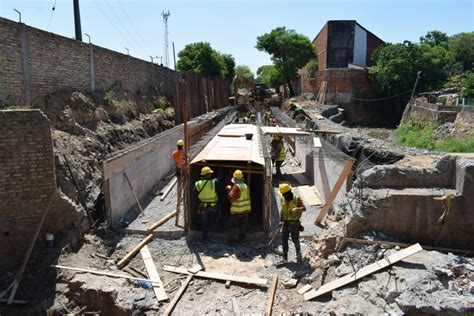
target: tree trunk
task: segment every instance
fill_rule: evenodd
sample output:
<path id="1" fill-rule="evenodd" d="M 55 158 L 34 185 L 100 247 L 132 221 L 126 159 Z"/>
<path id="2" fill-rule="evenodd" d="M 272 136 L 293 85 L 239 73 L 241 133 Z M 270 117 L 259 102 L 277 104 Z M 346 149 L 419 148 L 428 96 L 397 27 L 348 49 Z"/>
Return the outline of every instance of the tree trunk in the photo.
<path id="1" fill-rule="evenodd" d="M 295 95 L 291 82 L 290 77 L 287 77 L 287 82 L 289 89 L 289 96 L 292 97 Z"/>

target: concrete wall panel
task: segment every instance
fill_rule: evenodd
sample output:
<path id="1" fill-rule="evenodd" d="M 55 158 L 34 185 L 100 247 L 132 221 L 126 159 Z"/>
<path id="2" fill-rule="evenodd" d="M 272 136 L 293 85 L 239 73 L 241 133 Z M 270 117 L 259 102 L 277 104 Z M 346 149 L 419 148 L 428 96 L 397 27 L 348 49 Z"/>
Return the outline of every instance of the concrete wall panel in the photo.
<path id="1" fill-rule="evenodd" d="M 355 24 L 354 46 L 353 63 L 358 65 L 362 65 L 365 66 L 366 64 L 367 38 L 367 32 L 362 28 L 359 25 Z"/>

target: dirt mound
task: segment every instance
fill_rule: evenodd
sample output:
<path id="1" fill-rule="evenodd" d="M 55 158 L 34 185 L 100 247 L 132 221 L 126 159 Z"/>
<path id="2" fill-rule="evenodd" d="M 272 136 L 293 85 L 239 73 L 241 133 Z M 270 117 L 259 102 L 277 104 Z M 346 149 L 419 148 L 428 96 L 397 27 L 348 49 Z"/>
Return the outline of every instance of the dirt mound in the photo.
<path id="1" fill-rule="evenodd" d="M 73 177 L 75 177 L 88 207 L 92 210 L 101 188 L 101 162 L 109 154 L 161 132 L 174 126 L 174 112 L 166 98 L 160 96 L 152 91 L 146 95 L 138 94 L 131 97 L 118 83 L 105 93 L 85 94 L 74 91 L 60 91 L 35 100 L 32 108 L 39 108 L 47 115 L 51 122 L 56 159 L 56 174 L 58 184 L 66 195 L 80 205 L 81 201 Z"/>

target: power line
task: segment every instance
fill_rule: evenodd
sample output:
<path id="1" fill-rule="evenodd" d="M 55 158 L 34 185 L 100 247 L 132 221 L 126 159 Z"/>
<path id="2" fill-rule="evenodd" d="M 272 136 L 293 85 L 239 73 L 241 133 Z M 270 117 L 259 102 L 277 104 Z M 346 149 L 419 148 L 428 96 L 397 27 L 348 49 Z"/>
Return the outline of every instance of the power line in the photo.
<path id="1" fill-rule="evenodd" d="M 131 26 L 137 37 L 146 48 L 148 45 L 146 39 L 145 41 L 141 35 L 141 34 L 135 26 L 135 25 L 132 21 L 132 20 L 128 14 L 121 0 L 118 0 L 118 3 L 122 12 L 123 12 L 126 18 Z"/>
<path id="2" fill-rule="evenodd" d="M 46 30 L 47 30 L 48 32 L 49 28 L 52 18 L 53 14 L 55 10 L 56 4 L 56 0 L 55 0 L 52 8 L 50 16 L 48 22 Z"/>
<path id="3" fill-rule="evenodd" d="M 136 35 L 132 34 L 129 30 L 121 21 L 122 20 L 121 18 L 116 12 L 115 8 L 110 4 L 108 0 L 105 0 L 106 5 L 109 7 L 111 13 L 118 21 L 118 25 L 122 27 L 128 35 L 136 45 L 137 46 L 141 49 L 145 51 L 146 51 L 145 47 L 139 42 L 138 41 Z"/>
<path id="4" fill-rule="evenodd" d="M 119 28 L 115 25 L 110 18 L 105 12 L 101 6 L 95 1 L 94 2 L 95 4 L 103 16 L 106 17 L 107 20 L 112 27 L 119 33 L 122 38 L 127 44 L 127 45 L 131 46 L 130 43 Z"/>
<path id="5" fill-rule="evenodd" d="M 351 97 L 352 100 L 360 101 L 371 102 L 381 101 L 391 99 L 407 93 L 410 92 L 412 92 L 413 89 L 412 89 L 405 91 L 395 95 L 387 97 L 375 99 L 362 99 Z"/>

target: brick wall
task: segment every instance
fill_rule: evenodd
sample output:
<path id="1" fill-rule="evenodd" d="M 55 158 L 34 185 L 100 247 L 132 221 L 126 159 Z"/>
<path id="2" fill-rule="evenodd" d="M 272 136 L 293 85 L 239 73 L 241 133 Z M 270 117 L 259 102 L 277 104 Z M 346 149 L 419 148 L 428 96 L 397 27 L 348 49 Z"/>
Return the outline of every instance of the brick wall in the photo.
<path id="1" fill-rule="evenodd" d="M 327 65 L 327 51 L 328 33 L 328 29 L 327 22 L 313 41 L 313 46 L 315 47 L 317 55 L 318 55 L 318 70 L 325 70 Z"/>
<path id="2" fill-rule="evenodd" d="M 7 104 L 26 103 L 30 100 L 61 89 L 72 89 L 82 92 L 90 92 L 93 85 L 100 90 L 105 90 L 109 88 L 117 81 L 121 83 L 124 88 L 130 88 L 133 93 L 138 90 L 147 91 L 151 86 L 159 87 L 168 96 L 172 96 L 172 82 L 180 80 L 180 74 L 170 69 L 142 60 L 93 45 L 88 44 L 30 27 L 23 24 L 0 18 L 0 61 L 0 68 L 4 74 L 0 76 L 5 88 L 0 90 L 0 101 L 6 100 Z"/>
<path id="3" fill-rule="evenodd" d="M 56 189 L 55 167 L 50 122 L 40 110 L 10 110 L 8 111 L 0 111 L 0 259 L 0 268 L 11 264 L 18 260 L 22 257 L 37 224 L 48 203 L 50 193 L 55 193 L 51 207 L 45 222 L 43 232 L 39 238 L 43 241 L 45 232 L 54 232 L 72 226 L 79 226 L 80 213 L 76 211 L 74 204 Z"/>

